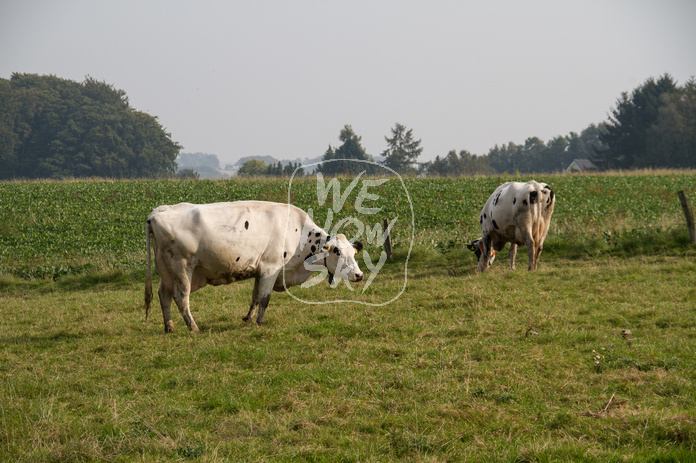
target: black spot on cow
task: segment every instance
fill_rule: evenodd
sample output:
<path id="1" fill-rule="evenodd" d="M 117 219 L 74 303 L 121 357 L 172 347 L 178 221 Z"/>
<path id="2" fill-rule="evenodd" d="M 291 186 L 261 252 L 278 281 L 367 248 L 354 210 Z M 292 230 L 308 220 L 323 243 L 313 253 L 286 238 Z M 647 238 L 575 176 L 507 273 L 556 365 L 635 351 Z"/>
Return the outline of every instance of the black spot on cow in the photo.
<path id="1" fill-rule="evenodd" d="M 338 256 L 340 256 L 340 250 L 338 248 L 334 248 L 333 252 Z"/>
<path id="2" fill-rule="evenodd" d="M 319 244 L 320 243 L 320 239 L 317 239 L 315 242 L 315 244 Z"/>
<path id="3" fill-rule="evenodd" d="M 247 229 L 248 231 L 249 226 L 249 222 L 247 221 L 245 221 L 245 229 Z"/>
<path id="4" fill-rule="evenodd" d="M 298 232 L 298 229 L 295 229 L 295 232 Z"/>
<path id="5" fill-rule="evenodd" d="M 308 234 L 308 237 L 311 237 L 312 233 L 311 230 Z"/>
<path id="6" fill-rule="evenodd" d="M 496 223 L 495 220 L 492 220 L 492 223 L 495 229 L 499 229 L 499 228 Z"/>
<path id="7" fill-rule="evenodd" d="M 316 232 L 315 235 L 315 237 L 320 237 L 321 235 L 321 233 L 320 232 Z"/>
<path id="8" fill-rule="evenodd" d="M 312 245 L 311 247 L 311 251 L 312 253 L 316 252 L 316 246 Z"/>
<path id="9" fill-rule="evenodd" d="M 515 205 L 516 201 L 516 197 L 513 197 L 513 203 L 512 201 L 513 205 Z"/>
<path id="10" fill-rule="evenodd" d="M 495 200 L 494 201 L 494 206 L 497 205 L 501 193 L 499 192 L 496 196 Z"/>
<path id="11" fill-rule="evenodd" d="M 483 220 L 483 216 L 480 216 L 480 224 L 482 224 Z"/>
<path id="12" fill-rule="evenodd" d="M 525 206 L 529 205 L 528 204 L 526 199 L 523 199 L 522 204 Z"/>
<path id="13" fill-rule="evenodd" d="M 284 252 L 283 255 L 284 258 L 288 257 L 287 256 L 287 252 Z"/>
<path id="14" fill-rule="evenodd" d="M 487 219 L 487 216 L 484 212 L 483 217 L 485 219 Z"/>
<path id="15" fill-rule="evenodd" d="M 532 191 L 529 195 L 529 202 L 530 204 L 534 204 L 537 198 L 538 194 L 538 192 L 536 191 Z"/>
<path id="16" fill-rule="evenodd" d="M 237 257 L 236 259 L 237 263 L 240 259 L 240 257 Z"/>

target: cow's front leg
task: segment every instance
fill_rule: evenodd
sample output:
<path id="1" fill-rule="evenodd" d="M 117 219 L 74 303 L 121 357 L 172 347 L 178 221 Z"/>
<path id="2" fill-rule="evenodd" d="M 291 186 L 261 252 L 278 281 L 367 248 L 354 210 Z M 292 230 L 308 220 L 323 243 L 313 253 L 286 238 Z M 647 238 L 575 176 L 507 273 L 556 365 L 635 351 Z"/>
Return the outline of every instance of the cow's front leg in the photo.
<path id="1" fill-rule="evenodd" d="M 251 318 L 259 303 L 258 294 L 259 296 L 259 287 L 260 277 L 256 277 L 255 280 L 254 287 L 252 295 L 252 301 L 249 310 L 247 314 L 243 319 L 244 322 L 248 322 Z"/>
<path id="2" fill-rule="evenodd" d="M 271 274 L 267 274 L 259 277 L 258 307 L 257 320 L 257 325 L 264 325 L 264 317 L 265 311 L 269 303 L 274 286 L 278 276 L 278 271 Z"/>
<path id="3" fill-rule="evenodd" d="M 479 263 L 477 269 L 478 272 L 486 271 L 489 267 L 490 257 L 492 248 L 491 247 L 491 239 L 490 235 L 482 237 L 483 246 L 483 250 L 479 259 Z"/>
<path id="4" fill-rule="evenodd" d="M 258 308 L 257 321 L 256 320 L 257 325 L 264 325 L 264 317 L 265 311 L 270 301 L 271 293 L 263 295 L 259 298 L 259 304 Z"/>
<path id="5" fill-rule="evenodd" d="M 509 251 L 510 263 L 510 268 L 511 270 L 515 270 L 515 260 L 517 252 L 517 244 L 513 243 L 511 243 Z"/>

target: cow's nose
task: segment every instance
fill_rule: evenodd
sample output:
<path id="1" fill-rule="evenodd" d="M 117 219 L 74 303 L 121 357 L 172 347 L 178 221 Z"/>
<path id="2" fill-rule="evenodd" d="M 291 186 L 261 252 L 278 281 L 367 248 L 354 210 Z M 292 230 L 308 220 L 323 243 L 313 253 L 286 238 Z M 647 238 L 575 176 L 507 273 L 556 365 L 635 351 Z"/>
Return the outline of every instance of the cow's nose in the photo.
<path id="1" fill-rule="evenodd" d="M 356 273 L 355 276 L 355 281 L 358 282 L 362 280 L 363 278 L 363 273 Z"/>

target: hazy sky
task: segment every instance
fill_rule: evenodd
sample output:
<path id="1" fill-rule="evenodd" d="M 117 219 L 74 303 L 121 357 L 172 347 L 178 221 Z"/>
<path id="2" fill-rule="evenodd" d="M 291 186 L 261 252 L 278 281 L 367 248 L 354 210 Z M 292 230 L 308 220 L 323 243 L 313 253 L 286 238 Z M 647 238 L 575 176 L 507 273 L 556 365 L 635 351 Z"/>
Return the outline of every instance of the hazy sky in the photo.
<path id="1" fill-rule="evenodd" d="M 456 148 L 483 155 L 496 144 L 521 143 L 532 135 L 547 140 L 604 121 L 622 91 L 630 91 L 649 78 L 669 73 L 681 84 L 696 74 L 696 0 L 473 1 L 407 0 L 293 1 L 0 0 L 0 77 L 9 78 L 13 72 L 47 74 L 82 82 L 87 75 L 125 91 L 133 107 L 155 116 L 186 152 L 216 153 L 223 163 L 251 155 L 271 155 L 281 159 L 315 157 L 340 144 L 338 136 L 343 125 L 351 124 L 369 154 L 378 155 L 386 148 L 385 138 L 397 122 L 409 127 L 425 149 L 420 160 L 428 160 Z"/>

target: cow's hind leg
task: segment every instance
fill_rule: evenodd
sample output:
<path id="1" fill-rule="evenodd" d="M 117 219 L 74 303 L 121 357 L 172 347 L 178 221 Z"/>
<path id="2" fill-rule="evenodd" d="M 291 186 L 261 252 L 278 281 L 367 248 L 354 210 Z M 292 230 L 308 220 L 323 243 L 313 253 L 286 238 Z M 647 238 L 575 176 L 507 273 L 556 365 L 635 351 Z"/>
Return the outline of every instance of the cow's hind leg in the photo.
<path id="1" fill-rule="evenodd" d="M 509 251 L 510 267 L 511 270 L 515 270 L 515 260 L 517 252 L 517 244 L 513 243 L 511 243 Z"/>
<path id="2" fill-rule="evenodd" d="M 529 265 L 528 270 L 536 270 L 536 258 L 538 257 L 537 248 L 535 241 L 530 237 L 525 240 L 525 244 L 527 249 L 529 261 Z"/>
<path id="3" fill-rule="evenodd" d="M 197 333 L 200 332 L 198 327 L 194 320 L 190 311 L 190 307 L 189 298 L 190 292 L 185 288 L 177 288 L 174 292 L 174 299 L 184 320 L 186 324 L 190 330 Z"/>
<path id="4" fill-rule="evenodd" d="M 160 282 L 158 293 L 164 321 L 164 325 L 165 333 L 170 333 L 174 331 L 174 326 L 171 317 L 171 306 L 173 295 L 171 289 L 166 288 L 163 282 Z"/>
<path id="5" fill-rule="evenodd" d="M 534 264 L 536 270 L 537 267 L 539 258 L 543 248 L 543 246 L 545 239 L 545 234 L 542 239 L 538 240 L 537 246 L 536 249 L 535 260 Z"/>
<path id="6" fill-rule="evenodd" d="M 181 269 L 176 278 L 175 281 L 173 293 L 173 297 L 186 324 L 191 331 L 196 332 L 200 332 L 194 320 L 190 311 L 190 303 L 189 298 L 191 290 L 191 276 L 192 272 L 188 273 L 185 269 Z"/>

